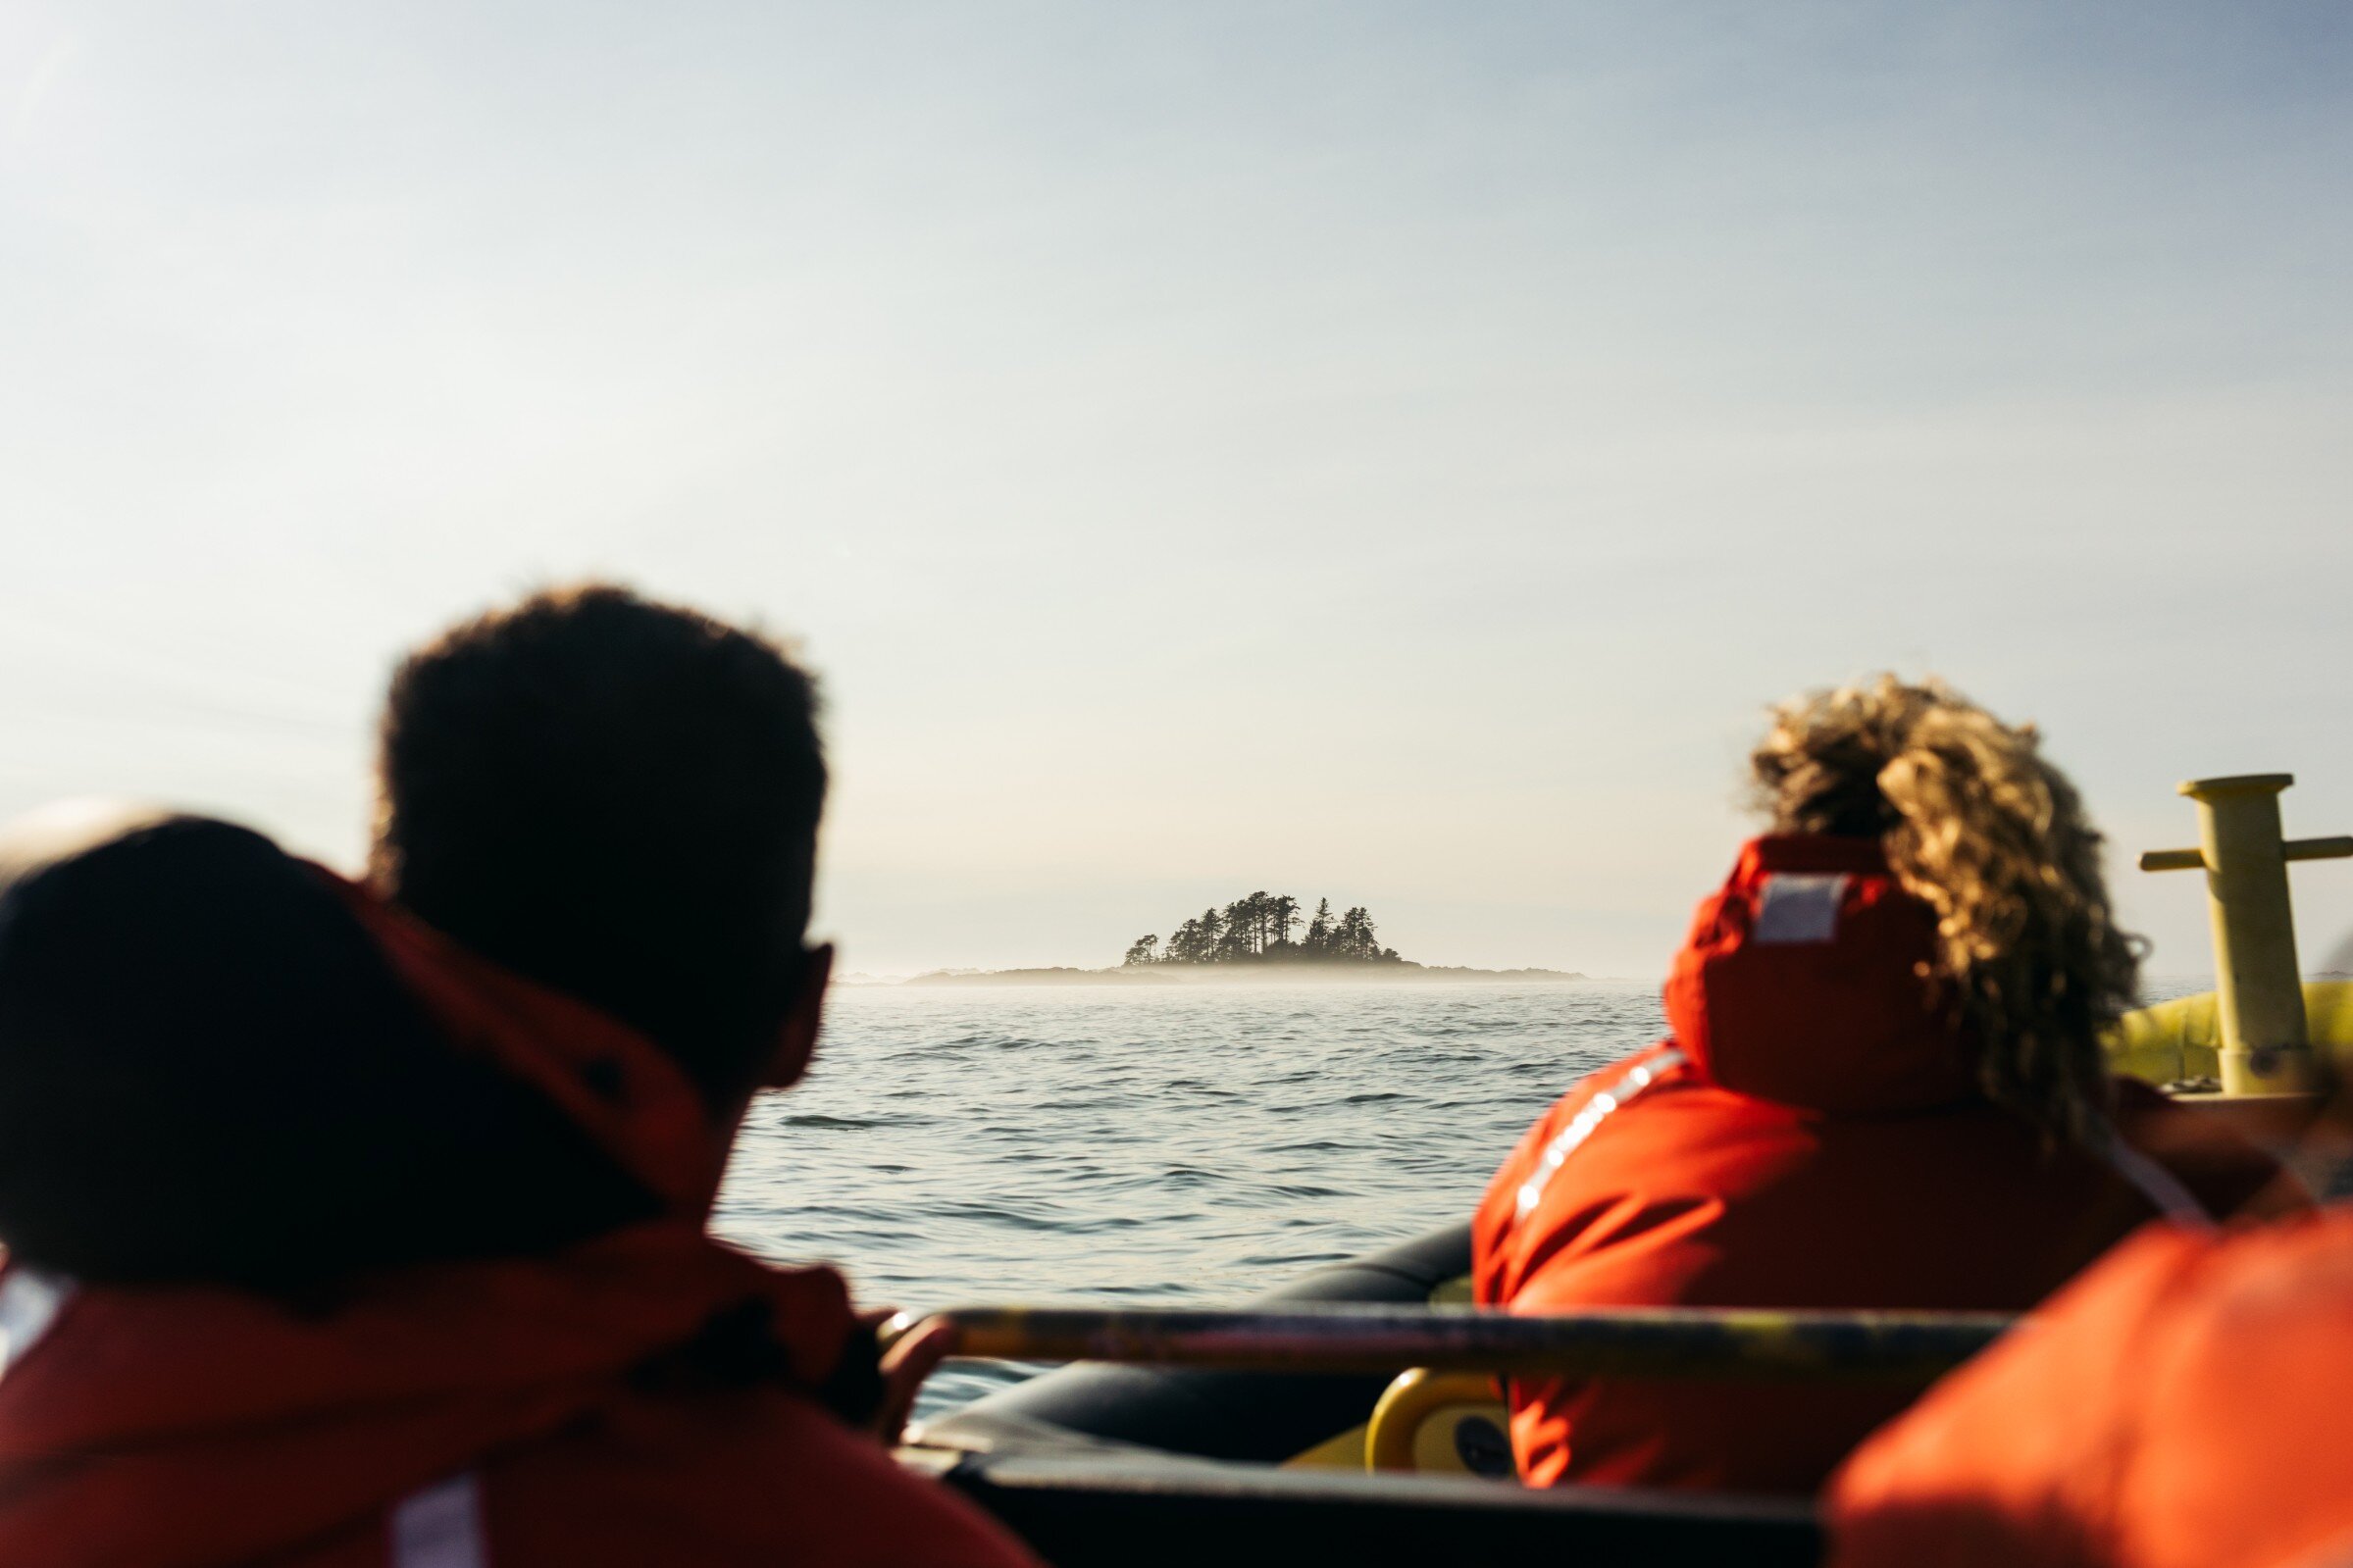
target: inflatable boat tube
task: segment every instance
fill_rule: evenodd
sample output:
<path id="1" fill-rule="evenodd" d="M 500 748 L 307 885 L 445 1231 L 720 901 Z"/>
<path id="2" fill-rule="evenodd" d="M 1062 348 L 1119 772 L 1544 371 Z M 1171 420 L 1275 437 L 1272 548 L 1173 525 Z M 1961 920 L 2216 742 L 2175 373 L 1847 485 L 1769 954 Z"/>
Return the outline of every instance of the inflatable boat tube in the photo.
<path id="1" fill-rule="evenodd" d="M 1293 1375 L 1082 1363 L 1059 1368 L 986 1397 L 925 1428 L 925 1440 L 950 1443 L 983 1437 L 1004 1424 L 1059 1431 L 1173 1454 L 1228 1461 L 1364 1469 L 1364 1426 L 1391 1379 L 1383 1376 Z M 1462 1222 L 1357 1260 L 1319 1269 L 1253 1300 L 1255 1305 L 1341 1302 L 1404 1305 L 1468 1300 L 1469 1226 Z M 1510 1457 L 1498 1429 L 1492 1450 L 1476 1468 L 1509 1475 Z"/>
<path id="2" fill-rule="evenodd" d="M 2217 994 L 2209 992 L 2152 1005 L 2126 1015 L 2107 1046 L 2112 1071 L 2159 1085 L 2219 1079 L 2220 1027 Z M 2343 1065 L 2353 1062 L 2353 981 L 2307 981 L 2303 991 L 2311 1042 Z"/>
<path id="3" fill-rule="evenodd" d="M 1056 1567 L 1300 1568 L 1302 1564 L 1575 1562 L 1583 1568 L 1662 1568 L 1737 1563 L 1749 1568 L 1811 1568 L 1823 1545 L 1808 1502 L 1604 1489 L 1527 1490 L 1485 1477 L 1511 1475 L 1500 1409 L 1445 1409 L 1426 1427 L 1450 1434 L 1457 1474 L 1365 1473 L 1366 1421 L 1392 1380 L 1388 1376 L 1298 1375 L 1079 1363 L 1046 1373 L 919 1429 L 899 1456 L 988 1509 Z M 1317 1270 L 1255 1300 L 1257 1306 L 1338 1301 L 1402 1305 L 1468 1301 L 1469 1226 L 1460 1223 L 1357 1260 Z"/>

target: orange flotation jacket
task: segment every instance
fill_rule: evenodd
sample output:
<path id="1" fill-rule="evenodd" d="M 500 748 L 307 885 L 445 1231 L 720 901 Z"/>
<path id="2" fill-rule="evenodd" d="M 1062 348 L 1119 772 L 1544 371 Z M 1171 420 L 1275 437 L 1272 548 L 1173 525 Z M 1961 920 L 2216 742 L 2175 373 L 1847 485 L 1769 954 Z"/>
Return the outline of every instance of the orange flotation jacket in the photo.
<path id="1" fill-rule="evenodd" d="M 1912 1412 L 1868 1442 L 1835 1477 L 1825 1497 L 1837 1568 L 2333 1568 L 2353 1561 L 2353 1489 L 2347 1475 L 2353 1422 L 2353 1214 L 2337 1209 L 2227 1234 L 2163 1226 L 2135 1238 L 2037 1313 L 2031 1330 L 1996 1346 L 1934 1388 Z"/>
<path id="2" fill-rule="evenodd" d="M 1671 1038 L 1586 1078 L 1538 1122 L 1499 1170 L 1473 1222 L 1477 1300 L 1531 1314 L 1605 1305 L 2020 1310 L 2031 1305 L 2165 1206 L 2235 1208 L 2278 1176 L 2276 1165 L 2244 1145 L 2193 1133 L 2151 1091 L 2130 1091 L 2124 1136 L 2108 1155 L 2045 1147 L 2035 1131 L 1981 1096 L 1965 1036 L 1922 977 L 1933 951 L 1934 916 L 1899 885 L 1873 840 L 1786 835 L 1747 844 L 1724 887 L 1703 902 L 1664 990 Z M 1511 1384 L 1512 1444 L 1527 1481 L 1810 1492 L 1863 1436 L 1902 1408 L 1906 1395 L 1871 1388 L 1532 1379 Z"/>
<path id="3" fill-rule="evenodd" d="M 225 1289 L 79 1287 L 15 1264 L 0 1274 L 0 1562 L 47 1568 L 197 1568 L 265 1562 L 289 1568 L 609 1568 L 645 1564 L 1027 1564 L 1029 1556 L 987 1518 L 895 1463 L 826 1407 L 826 1392 L 873 1366 L 842 1279 L 829 1269 L 778 1270 L 716 1242 L 701 1228 L 726 1156 L 692 1086 L 663 1052 L 614 1019 L 485 964 L 354 887 L 341 896 L 455 1049 L 484 1053 L 559 1103 L 630 1174 L 665 1200 L 668 1213 L 549 1256 L 417 1266 L 352 1284 L 325 1304 L 296 1304 Z"/>

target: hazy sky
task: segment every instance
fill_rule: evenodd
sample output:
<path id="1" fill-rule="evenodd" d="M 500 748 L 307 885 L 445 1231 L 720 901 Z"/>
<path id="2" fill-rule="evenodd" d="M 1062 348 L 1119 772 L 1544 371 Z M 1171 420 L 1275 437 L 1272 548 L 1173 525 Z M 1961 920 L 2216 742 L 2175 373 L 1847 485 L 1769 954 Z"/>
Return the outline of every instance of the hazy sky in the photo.
<path id="1" fill-rule="evenodd" d="M 231 813 L 342 862 L 360 845 L 372 704 L 394 652 L 440 623 L 538 582 L 603 572 L 798 633 L 829 685 L 838 781 L 821 913 L 852 969 L 1115 960 L 1130 937 L 1257 887 L 1367 904 L 1409 957 L 1655 974 L 1740 837 L 1739 762 L 1770 698 L 1881 668 L 1940 672 L 2007 715 L 2037 718 L 2123 851 L 2192 841 L 2183 777 L 2291 769 L 2290 832 L 2353 833 L 2353 10 L 2335 0 L 2221 4 L 1148 3 L 8 2 L 0 37 L 0 811 L 77 790 L 128 791 Z M 2208 965 L 2196 880 L 2143 877 L 2117 856 L 2121 896 L 2168 973 Z M 2353 931 L 2353 864 L 2296 871 L 2307 963 Z"/>

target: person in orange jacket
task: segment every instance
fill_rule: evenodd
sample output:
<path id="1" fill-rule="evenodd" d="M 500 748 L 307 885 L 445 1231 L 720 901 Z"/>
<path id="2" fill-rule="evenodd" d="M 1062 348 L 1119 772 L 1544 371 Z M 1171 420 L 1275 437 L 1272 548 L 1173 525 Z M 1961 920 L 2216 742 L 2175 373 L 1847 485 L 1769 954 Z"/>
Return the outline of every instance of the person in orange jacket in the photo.
<path id="1" fill-rule="evenodd" d="M 353 885 L 228 824 L 169 815 L 35 825 L 0 843 L 0 1562 L 47 1567 L 619 1568 L 626 1563 L 1025 1566 L 1030 1554 L 977 1509 L 895 1464 L 885 1445 L 936 1342 L 883 1356 L 837 1273 L 769 1266 L 710 1239 L 704 1227 L 740 1120 L 755 1091 L 791 1085 L 810 1060 L 831 953 L 803 944 L 824 772 L 809 680 L 770 642 L 692 613 L 599 588 L 540 596 L 460 628 L 409 659 L 395 680 L 383 733 L 382 803 L 370 885 Z"/>
<path id="2" fill-rule="evenodd" d="M 2032 730 L 2009 727 L 1942 687 L 1882 680 L 1784 704 L 1752 765 L 1773 831 L 1744 847 L 1725 886 L 1703 902 L 1664 989 L 1670 1038 L 1585 1078 L 1541 1119 L 1500 1168 L 1473 1221 L 1475 1299 L 1525 1314 L 1630 1305 L 2019 1310 L 2036 1302 L 2133 1229 L 2164 1211 L 2236 1209 L 2280 1179 L 2277 1165 L 2240 1142 L 2213 1138 L 2152 1091 L 2106 1078 L 2098 1039 L 2133 999 L 2136 949 L 2113 925 L 2096 859 L 2099 842 L 2066 779 L 2040 755 Z M 1510 1384 L 1512 1444 L 1523 1480 L 1810 1492 L 1860 1439 L 1902 1407 L 1904 1394 L 1866 1387 L 1524 1379 Z"/>
<path id="3" fill-rule="evenodd" d="M 2195 1226 L 2154 1226 L 2124 1244 L 2034 1315 L 2030 1326 L 1947 1377 L 1899 1421 L 1870 1439 L 1832 1479 L 1824 1498 L 1834 1568 L 2342 1568 L 2353 1561 L 2353 1487 L 2346 1486 L 2346 1455 L 2353 1442 L 2353 1212 L 2333 1208 L 2230 1233 Z"/>

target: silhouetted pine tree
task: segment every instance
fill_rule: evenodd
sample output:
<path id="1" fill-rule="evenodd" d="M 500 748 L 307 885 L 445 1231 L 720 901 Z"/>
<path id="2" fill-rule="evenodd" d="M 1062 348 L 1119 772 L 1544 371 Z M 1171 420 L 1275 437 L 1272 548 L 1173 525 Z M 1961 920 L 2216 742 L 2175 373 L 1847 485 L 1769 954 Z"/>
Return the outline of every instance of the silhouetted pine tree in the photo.
<path id="1" fill-rule="evenodd" d="M 1299 924 L 1299 899 L 1290 895 L 1280 895 L 1269 899 L 1266 909 L 1269 937 L 1266 950 L 1270 953 L 1279 948 L 1288 948 L 1294 946 L 1292 933 Z"/>
<path id="2" fill-rule="evenodd" d="M 1313 960 L 1329 956 L 1332 929 L 1332 920 L 1328 898 L 1322 898 L 1308 924 L 1303 945 L 1303 955 Z"/>

